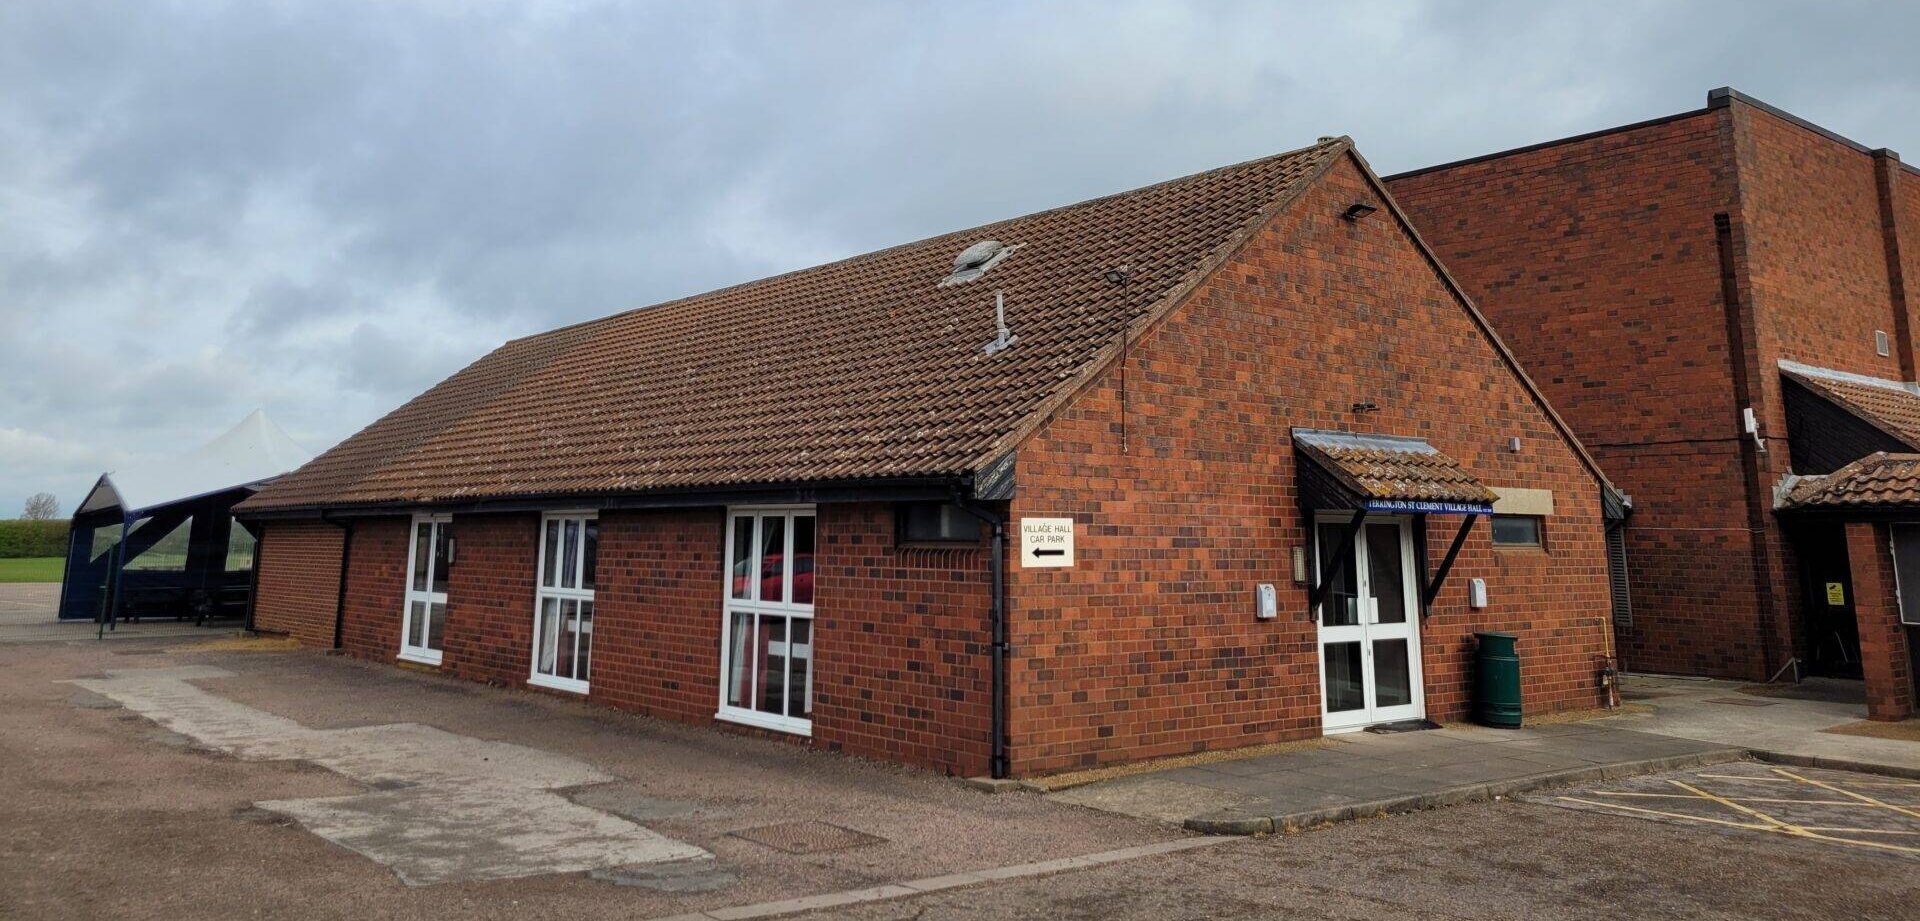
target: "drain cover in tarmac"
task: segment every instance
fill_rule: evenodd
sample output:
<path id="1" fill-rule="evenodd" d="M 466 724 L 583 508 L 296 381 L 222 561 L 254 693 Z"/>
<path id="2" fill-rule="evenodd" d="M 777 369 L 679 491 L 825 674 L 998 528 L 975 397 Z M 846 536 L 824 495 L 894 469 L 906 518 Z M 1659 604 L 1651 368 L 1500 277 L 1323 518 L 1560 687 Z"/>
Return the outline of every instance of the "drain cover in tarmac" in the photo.
<path id="1" fill-rule="evenodd" d="M 816 821 L 801 821 L 752 828 L 731 832 L 734 836 L 790 853 L 803 854 L 842 850 L 880 842 L 885 839 L 828 823 Z"/>

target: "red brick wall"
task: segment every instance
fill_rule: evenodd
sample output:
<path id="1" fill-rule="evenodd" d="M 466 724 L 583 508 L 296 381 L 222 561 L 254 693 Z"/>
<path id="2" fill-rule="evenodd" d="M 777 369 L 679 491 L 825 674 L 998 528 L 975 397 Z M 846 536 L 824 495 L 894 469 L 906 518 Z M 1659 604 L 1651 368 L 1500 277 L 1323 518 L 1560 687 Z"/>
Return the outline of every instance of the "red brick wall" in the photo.
<path id="1" fill-rule="evenodd" d="M 410 518 L 355 519 L 353 526 L 342 640 L 345 651 L 358 657 L 390 660 L 399 653 L 405 589 Z"/>
<path id="2" fill-rule="evenodd" d="M 1556 501 L 1548 554 L 1492 550 L 1482 521 L 1422 629 L 1429 713 L 1447 719 L 1463 713 L 1472 631 L 1503 628 L 1520 633 L 1526 703 L 1533 712 L 1597 705 L 1594 670 L 1611 649 L 1598 486 L 1387 213 L 1350 224 L 1337 217 L 1349 202 L 1372 196 L 1348 161 L 1260 235 L 1020 449 L 1015 516 L 1073 516 L 1078 524 L 1075 568 L 1013 570 L 1012 752 L 1016 773 L 1033 773 L 1312 735 L 1320 724 L 1316 626 L 1306 613 L 1306 590 L 1290 581 L 1290 549 L 1307 539 L 1295 497 L 1291 426 L 1409 434 L 1429 439 L 1492 485 L 1552 488 Z M 1282 615 L 1272 622 L 1254 619 L 1254 588 L 1261 581 L 1278 585 Z M 1437 562 L 1460 519 L 1437 518 L 1427 539 L 1430 560 Z M 1493 606 L 1482 612 L 1466 609 L 1466 581 L 1487 578 Z M 1351 405 L 1373 401 L 1380 411 L 1356 416 Z M 1509 436 L 1522 438 L 1521 453 L 1504 450 Z"/>
<path id="3" fill-rule="evenodd" d="M 883 504 L 821 506 L 816 564 L 816 656 L 814 737 L 844 751 L 899 760 L 966 777 L 987 773 L 990 748 L 990 665 L 988 657 L 991 593 L 988 549 L 924 549 L 896 545 L 893 508 Z"/>
<path id="4" fill-rule="evenodd" d="M 1882 216 L 1872 156 L 1758 109 L 1736 104 L 1731 110 L 1738 123 L 1742 210 L 1747 228 L 1752 298 L 1760 323 L 1764 363 L 1784 358 L 1840 370 L 1896 379 L 1902 378 L 1896 349 L 1887 356 L 1876 355 L 1874 331 L 1895 332 L 1882 230 Z M 1769 374 L 1766 404 L 1784 427 L 1784 416 L 1778 416 L 1778 376 Z"/>
<path id="5" fill-rule="evenodd" d="M 1905 628 L 1900 624 L 1896 583 L 1889 551 L 1890 541 L 1886 525 L 1860 522 L 1845 525 L 1847 548 L 1860 641 L 1869 717 L 1878 720 L 1902 720 L 1915 715 L 1915 691 Z"/>
<path id="6" fill-rule="evenodd" d="M 983 774 L 987 768 L 989 683 L 985 643 L 990 599 L 986 551 L 896 548 L 891 505 L 823 505 L 818 512 L 813 743 L 826 748 L 904 762 L 955 774 Z M 597 703 L 699 724 L 711 724 L 718 705 L 724 517 L 719 509 L 608 512 L 601 516 L 595 627 L 589 698 Z M 539 515 L 527 514 L 456 515 L 450 528 L 456 542 L 441 668 L 450 675 L 523 687 L 530 668 Z M 346 646 L 355 655 L 388 660 L 398 654 L 407 549 L 408 520 L 380 519 L 356 524 L 348 592 Z"/>
<path id="7" fill-rule="evenodd" d="M 1740 216 L 1733 126 L 1723 109 L 1395 180 L 1392 191 L 1452 274 L 1460 280 L 1617 485 L 1636 499 L 1626 538 L 1634 607 L 1633 628 L 1620 634 L 1621 656 L 1630 667 L 1649 671 L 1761 676 L 1760 596 L 1748 514 L 1714 216 Z"/>
<path id="8" fill-rule="evenodd" d="M 260 631 L 286 633 L 305 645 L 326 648 L 333 645 L 341 559 L 342 530 L 324 522 L 290 521 L 267 524 L 257 550 L 258 582 L 254 624 Z"/>
<path id="9" fill-rule="evenodd" d="M 1782 385 L 1776 366 L 1783 359 L 1895 379 L 1905 378 L 1899 338 L 1903 320 L 1893 298 L 1885 222 L 1874 156 L 1744 102 L 1729 107 L 1739 160 L 1745 282 L 1757 332 L 1755 407 L 1773 450 L 1760 459 L 1762 482 L 1774 485 L 1791 473 Z M 1770 518 L 1767 532 L 1769 575 L 1785 616 L 1772 624 L 1773 661 L 1748 677 L 1769 678 L 1792 655 L 1804 655 L 1803 593 L 1791 555 L 1791 544 Z M 1876 354 L 1875 330 L 1889 334 L 1889 355 Z"/>
<path id="10" fill-rule="evenodd" d="M 724 518 L 717 508 L 651 512 L 606 512 L 601 518 L 595 634 L 590 693 L 592 700 L 620 708 L 696 723 L 710 723 L 717 707 L 721 640 Z"/>
<path id="11" fill-rule="evenodd" d="M 453 516 L 450 533 L 455 543 L 455 560 L 448 578 L 448 615 L 443 641 L 443 668 L 460 676 L 508 686 L 524 686 L 531 669 L 531 645 L 540 516 L 534 513 Z"/>
<path id="12" fill-rule="evenodd" d="M 1725 325 L 1720 306 L 1720 268 L 1714 240 L 1714 214 L 1735 211 L 1737 190 L 1728 127 L 1717 111 L 1680 120 L 1392 180 L 1391 191 L 1450 272 L 1467 289 L 1555 406 L 1590 447 L 1728 438 L 1733 428 Z"/>

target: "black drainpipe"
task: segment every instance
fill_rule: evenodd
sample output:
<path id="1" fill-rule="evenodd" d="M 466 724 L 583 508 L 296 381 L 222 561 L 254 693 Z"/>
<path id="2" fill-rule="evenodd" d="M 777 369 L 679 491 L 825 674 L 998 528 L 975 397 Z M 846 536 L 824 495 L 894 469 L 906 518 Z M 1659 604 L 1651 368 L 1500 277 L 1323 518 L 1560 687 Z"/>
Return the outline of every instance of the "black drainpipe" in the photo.
<path id="1" fill-rule="evenodd" d="M 990 565 L 992 592 L 990 621 L 991 703 L 990 777 L 1003 780 L 1010 775 L 1006 723 L 1008 687 L 1007 662 L 1010 652 L 1006 611 L 1005 563 L 1007 514 L 999 510 L 975 505 L 956 487 L 954 494 L 955 505 L 992 527 L 992 547 Z"/>
<path id="2" fill-rule="evenodd" d="M 254 553 L 248 576 L 248 592 L 243 627 L 244 632 L 257 635 L 256 624 L 256 616 L 259 587 L 260 561 L 264 545 L 265 525 L 257 533 L 236 520 L 230 522 L 230 527 L 239 527 L 248 531 L 255 538 Z"/>
<path id="3" fill-rule="evenodd" d="M 352 539 L 354 532 L 351 520 L 342 522 L 329 517 L 322 513 L 322 521 L 341 529 L 343 542 L 337 591 L 332 648 L 336 650 L 343 649 L 344 609 L 349 575 Z"/>

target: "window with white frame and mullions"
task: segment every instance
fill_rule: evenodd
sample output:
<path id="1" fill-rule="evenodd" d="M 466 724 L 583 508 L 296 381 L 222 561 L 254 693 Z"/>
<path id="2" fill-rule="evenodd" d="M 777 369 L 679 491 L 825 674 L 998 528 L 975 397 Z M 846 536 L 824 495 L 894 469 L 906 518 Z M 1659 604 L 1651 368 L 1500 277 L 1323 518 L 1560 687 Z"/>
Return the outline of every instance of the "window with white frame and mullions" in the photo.
<path id="1" fill-rule="evenodd" d="M 815 511 L 810 507 L 733 508 L 728 517 L 722 684 L 718 718 L 789 732 L 810 735 L 814 587 Z"/>
<path id="2" fill-rule="evenodd" d="M 539 554 L 539 576 L 537 584 L 531 684 L 579 693 L 588 692 L 594 614 L 599 523 L 593 512 L 551 513 L 543 517 Z"/>

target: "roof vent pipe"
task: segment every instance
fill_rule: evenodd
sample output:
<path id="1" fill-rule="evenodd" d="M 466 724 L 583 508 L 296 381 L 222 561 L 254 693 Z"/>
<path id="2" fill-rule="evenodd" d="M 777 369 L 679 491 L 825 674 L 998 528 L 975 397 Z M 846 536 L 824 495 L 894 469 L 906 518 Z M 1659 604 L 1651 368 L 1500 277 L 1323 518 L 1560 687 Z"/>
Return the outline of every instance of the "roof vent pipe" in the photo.
<path id="1" fill-rule="evenodd" d="M 996 333 L 995 339 L 985 345 L 985 354 L 992 355 L 1004 350 L 1016 342 L 1018 337 L 1012 334 L 1006 322 L 1004 296 L 1002 292 L 996 291 L 996 302 L 995 311 Z"/>

